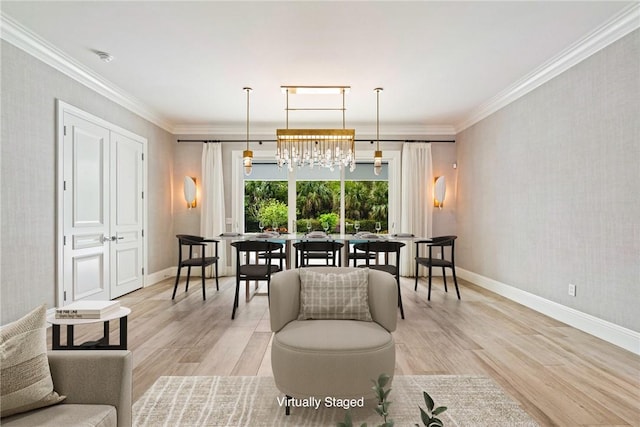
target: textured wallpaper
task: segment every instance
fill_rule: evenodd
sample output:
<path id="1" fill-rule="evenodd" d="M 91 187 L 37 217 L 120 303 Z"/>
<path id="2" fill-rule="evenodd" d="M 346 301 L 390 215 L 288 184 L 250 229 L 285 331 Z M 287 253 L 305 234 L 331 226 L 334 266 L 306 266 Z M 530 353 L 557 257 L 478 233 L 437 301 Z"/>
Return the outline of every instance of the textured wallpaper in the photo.
<path id="1" fill-rule="evenodd" d="M 149 223 L 146 231 L 149 237 L 149 274 L 175 265 L 175 236 L 173 232 L 171 183 L 173 140 L 170 134 L 89 89 L 13 46 L 3 41 L 1 56 L 2 65 L 1 82 L 2 91 L 1 112 L 1 243 L 0 298 L 1 324 L 14 320 L 40 304 L 45 303 L 51 308 L 55 305 L 56 275 L 56 99 L 60 99 L 92 114 L 148 139 L 149 170 L 148 175 Z"/>
<path id="2" fill-rule="evenodd" d="M 640 31 L 635 31 L 511 104 L 459 134 L 457 140 L 459 174 L 457 208 L 457 262 L 460 267 L 627 328 L 640 332 L 640 317 L 637 313 L 640 289 Z M 577 285 L 577 297 L 568 296 L 568 283 Z"/>

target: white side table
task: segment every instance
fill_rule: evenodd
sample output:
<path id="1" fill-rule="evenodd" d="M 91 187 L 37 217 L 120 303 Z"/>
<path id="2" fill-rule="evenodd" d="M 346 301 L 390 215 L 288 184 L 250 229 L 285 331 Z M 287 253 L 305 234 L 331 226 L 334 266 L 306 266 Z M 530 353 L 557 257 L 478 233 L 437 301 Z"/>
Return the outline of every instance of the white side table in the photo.
<path id="1" fill-rule="evenodd" d="M 104 317 L 95 319 L 64 319 L 56 318 L 54 313 L 47 317 L 47 322 L 52 324 L 52 350 L 85 350 L 89 349 L 102 350 L 127 350 L 127 318 L 131 311 L 128 307 L 120 307 L 119 310 Z M 78 345 L 74 345 L 74 326 L 84 324 L 97 323 L 103 321 L 103 337 L 95 341 L 91 341 Z M 109 320 L 120 319 L 120 341 L 118 345 L 109 343 Z M 60 341 L 60 325 L 66 325 L 67 329 L 67 345 L 62 345 Z"/>

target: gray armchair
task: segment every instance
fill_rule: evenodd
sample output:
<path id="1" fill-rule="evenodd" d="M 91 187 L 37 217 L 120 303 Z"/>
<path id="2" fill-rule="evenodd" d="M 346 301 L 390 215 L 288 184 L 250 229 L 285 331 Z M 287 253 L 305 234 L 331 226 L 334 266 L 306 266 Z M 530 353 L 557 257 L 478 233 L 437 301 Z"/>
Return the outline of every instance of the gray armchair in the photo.
<path id="1" fill-rule="evenodd" d="M 275 333 L 272 344 L 272 369 L 276 385 L 281 392 L 292 397 L 301 397 L 370 398 L 374 397 L 371 380 L 383 373 L 393 377 L 395 366 L 395 345 L 391 332 L 395 330 L 397 319 L 397 286 L 394 277 L 386 272 L 369 270 L 368 277 L 368 299 L 372 322 L 353 320 L 298 320 L 301 287 L 298 270 L 288 270 L 274 275 L 271 282 L 270 316 L 271 328 Z M 306 267 L 324 273 L 342 273 L 359 269 L 343 267 Z"/>
<path id="2" fill-rule="evenodd" d="M 132 356 L 130 351 L 124 350 L 69 350 L 65 351 L 49 351 L 48 357 L 54 388 L 61 395 L 65 395 L 66 399 L 62 403 L 5 418 L 1 420 L 2 427 L 29 426 L 99 426 L 130 427 L 132 423 Z"/>

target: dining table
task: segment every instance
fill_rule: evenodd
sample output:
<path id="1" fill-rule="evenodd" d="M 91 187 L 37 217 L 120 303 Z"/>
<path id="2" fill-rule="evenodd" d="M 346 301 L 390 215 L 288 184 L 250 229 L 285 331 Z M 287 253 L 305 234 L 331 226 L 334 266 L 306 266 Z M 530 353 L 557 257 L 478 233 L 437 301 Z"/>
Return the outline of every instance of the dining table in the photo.
<path id="1" fill-rule="evenodd" d="M 287 270 L 296 265 L 295 260 L 296 255 L 292 244 L 301 241 L 335 241 L 344 243 L 344 251 L 342 251 L 342 266 L 348 266 L 350 246 L 359 243 L 370 241 L 384 240 L 389 241 L 398 241 L 409 243 L 420 240 L 430 240 L 426 237 L 417 237 L 409 233 L 383 234 L 365 232 L 355 233 L 338 233 L 328 234 L 316 231 L 305 233 L 284 233 L 270 232 L 248 233 L 224 233 L 214 238 L 226 241 L 253 240 L 266 240 L 285 244 L 285 263 Z"/>

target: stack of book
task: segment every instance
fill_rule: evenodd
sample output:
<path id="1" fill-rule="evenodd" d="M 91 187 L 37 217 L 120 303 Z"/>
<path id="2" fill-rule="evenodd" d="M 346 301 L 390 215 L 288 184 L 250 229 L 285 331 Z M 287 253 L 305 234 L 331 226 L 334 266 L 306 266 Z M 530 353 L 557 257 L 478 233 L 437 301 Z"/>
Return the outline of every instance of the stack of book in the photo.
<path id="1" fill-rule="evenodd" d="M 55 316 L 58 319 L 98 319 L 103 318 L 118 311 L 120 308 L 120 301 L 95 301 L 83 300 L 81 301 L 77 301 L 65 306 L 56 309 Z"/>

